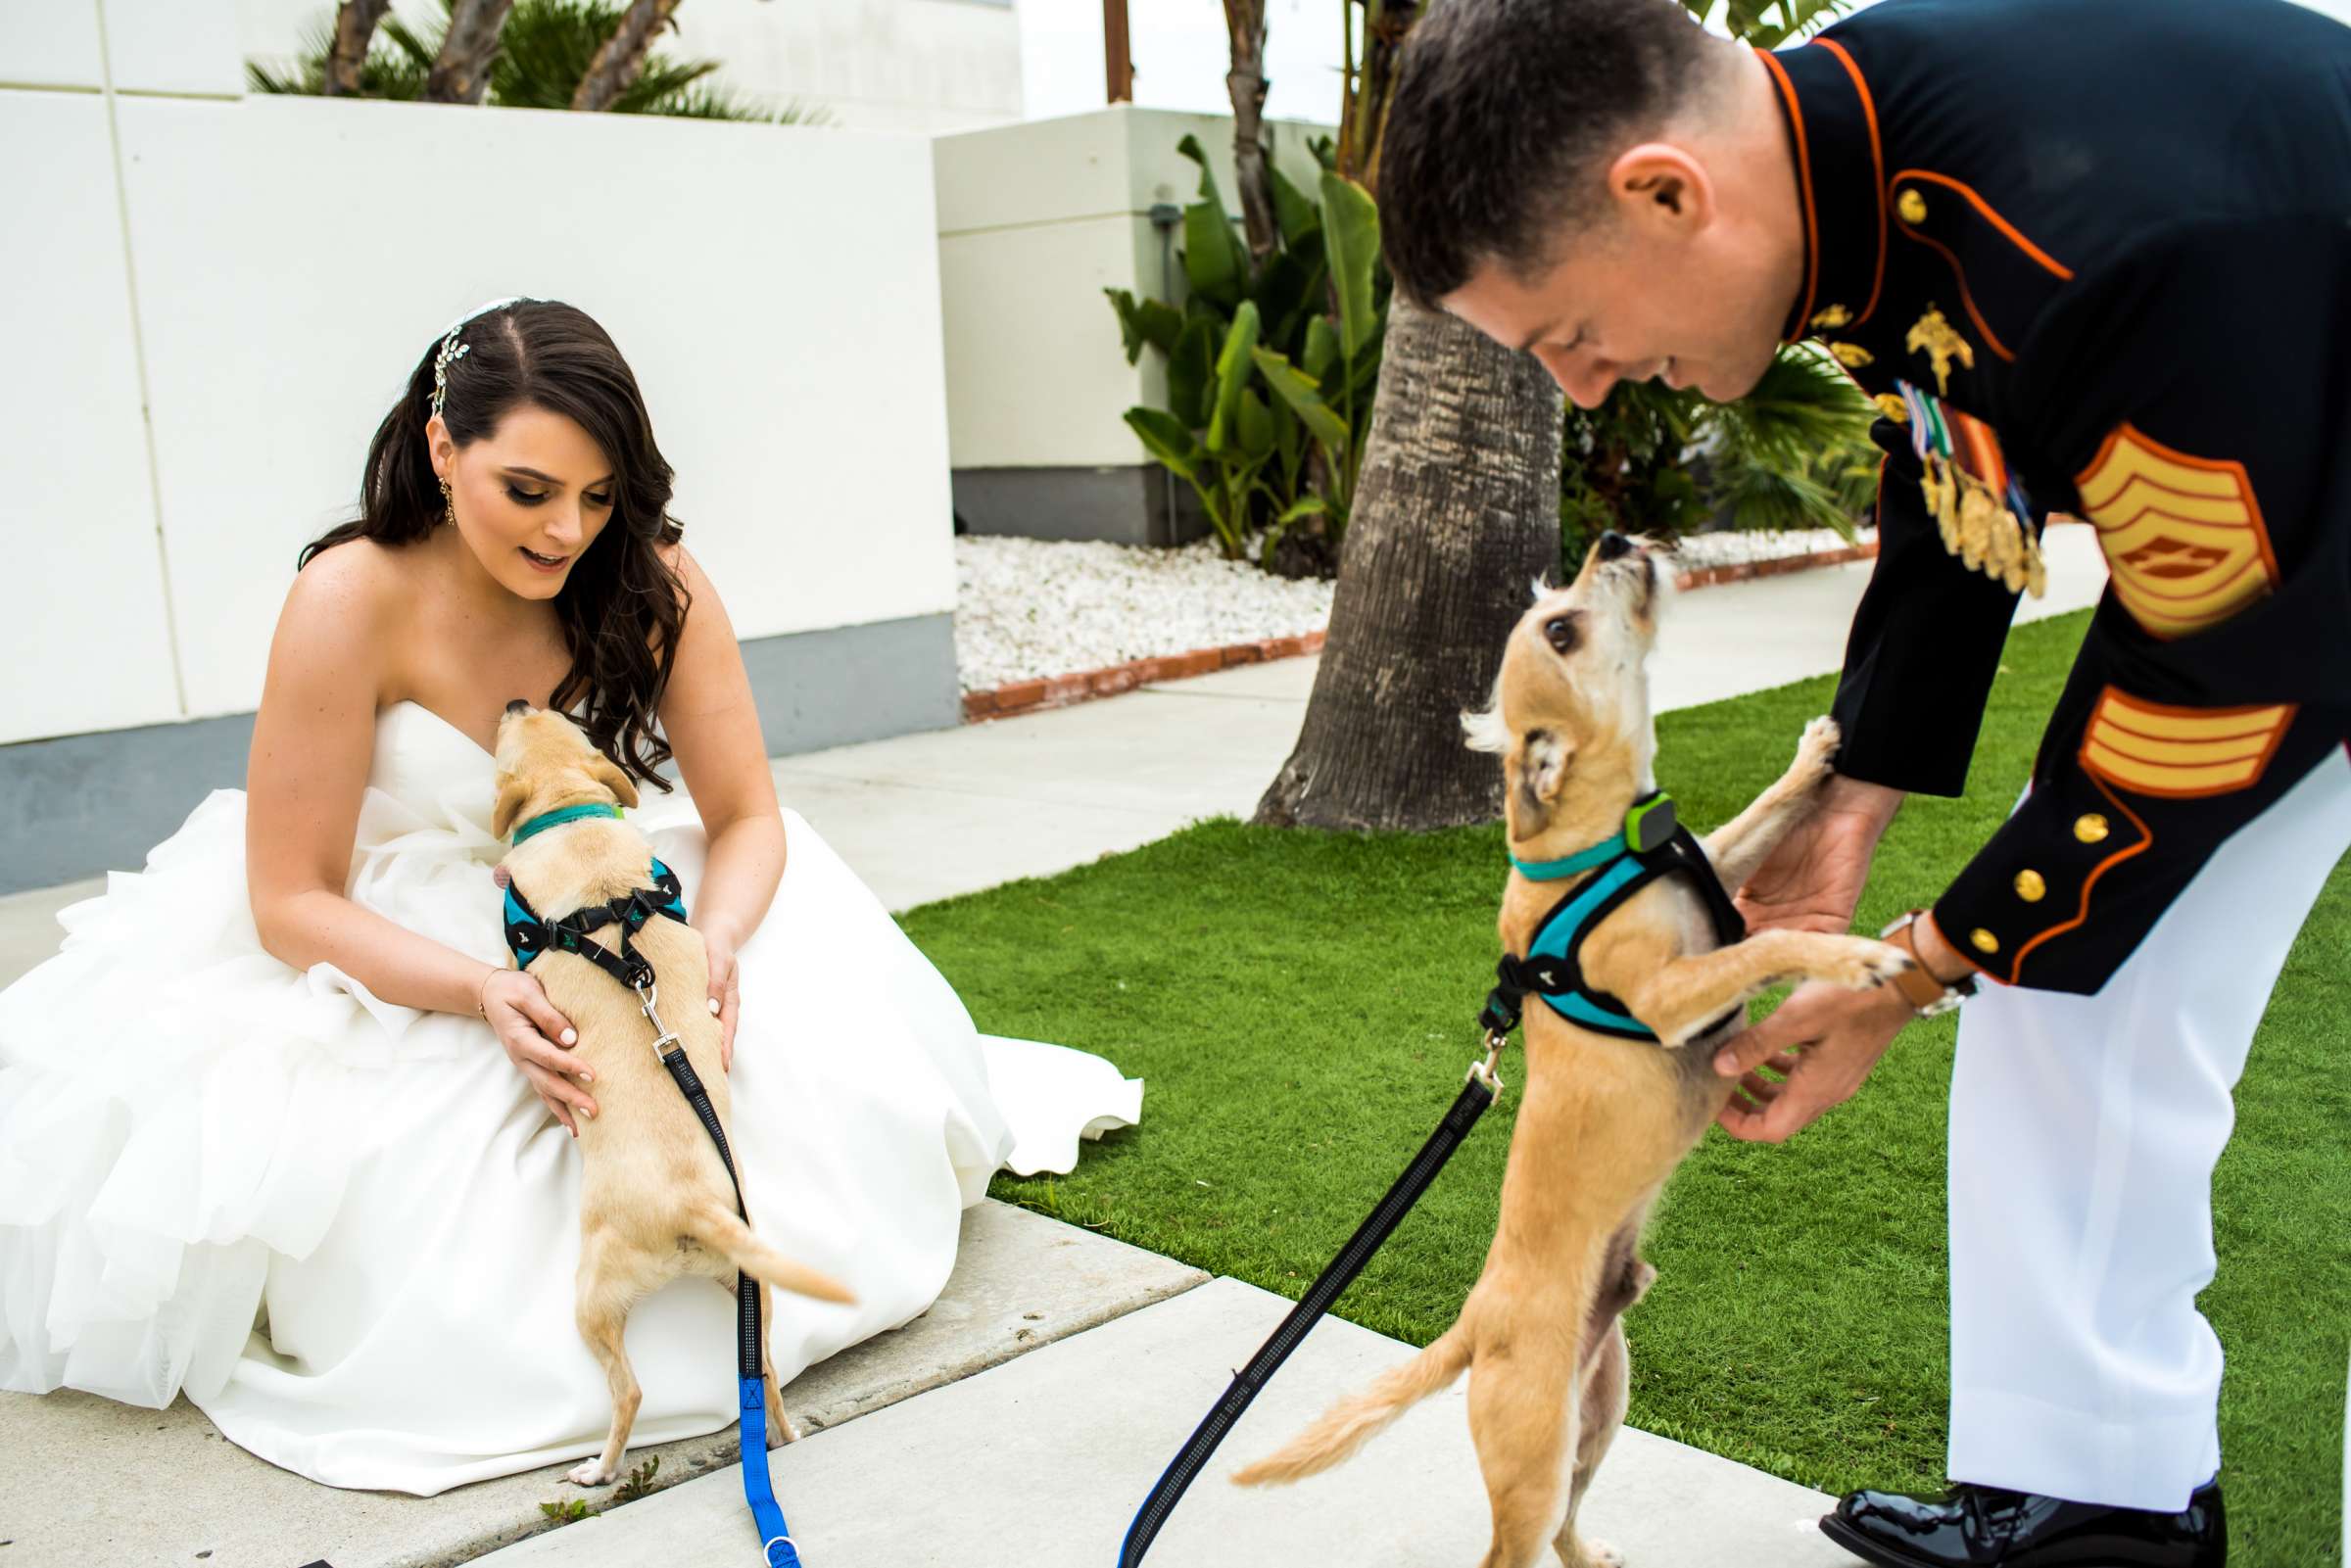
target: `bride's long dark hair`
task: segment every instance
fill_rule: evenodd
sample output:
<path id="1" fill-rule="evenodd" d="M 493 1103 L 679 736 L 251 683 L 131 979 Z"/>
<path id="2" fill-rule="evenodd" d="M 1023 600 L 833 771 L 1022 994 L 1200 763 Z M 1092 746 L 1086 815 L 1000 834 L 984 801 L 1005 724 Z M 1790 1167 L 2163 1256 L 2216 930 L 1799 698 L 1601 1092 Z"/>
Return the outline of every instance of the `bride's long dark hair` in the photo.
<path id="1" fill-rule="evenodd" d="M 689 602 L 688 591 L 658 550 L 682 539 L 683 528 L 665 511 L 673 493 L 673 471 L 654 444 L 650 421 L 632 372 L 608 335 L 585 312 L 556 301 L 518 300 L 471 317 L 460 329 L 466 352 L 448 371 L 442 418 L 459 448 L 485 437 L 517 405 L 531 404 L 566 416 L 582 427 L 614 466 L 614 514 L 567 578 L 554 602 L 572 664 L 552 695 L 552 706 L 578 712 L 592 741 L 625 771 L 662 789 L 672 786 L 654 772 L 673 752 L 654 727 Z M 360 515 L 309 544 L 298 558 L 298 570 L 326 548 L 359 538 L 397 547 L 427 539 L 442 518 L 443 500 L 426 441 L 440 339 L 420 356 L 404 395 L 379 425 L 366 456 Z"/>

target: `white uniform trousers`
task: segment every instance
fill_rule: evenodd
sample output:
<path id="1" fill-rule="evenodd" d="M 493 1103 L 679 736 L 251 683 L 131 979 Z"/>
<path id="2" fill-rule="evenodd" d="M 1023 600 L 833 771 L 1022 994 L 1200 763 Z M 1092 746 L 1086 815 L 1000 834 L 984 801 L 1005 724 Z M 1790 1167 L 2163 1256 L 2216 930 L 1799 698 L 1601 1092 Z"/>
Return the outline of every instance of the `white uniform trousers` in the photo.
<path id="1" fill-rule="evenodd" d="M 2328 876 L 2351 843 L 2351 760 L 2337 749 L 2281 799 L 2226 842 L 2097 995 L 2080 996 L 1989 984 L 1963 1009 L 1950 1105 L 1948 1180 L 1952 1387 L 1948 1472 L 1952 1479 L 2106 1505 L 2176 1511 L 2217 1471 L 2222 1348 L 2194 1302 L 2214 1273 L 2210 1178 L 2233 1125 L 2232 1090 L 2287 951 Z"/>

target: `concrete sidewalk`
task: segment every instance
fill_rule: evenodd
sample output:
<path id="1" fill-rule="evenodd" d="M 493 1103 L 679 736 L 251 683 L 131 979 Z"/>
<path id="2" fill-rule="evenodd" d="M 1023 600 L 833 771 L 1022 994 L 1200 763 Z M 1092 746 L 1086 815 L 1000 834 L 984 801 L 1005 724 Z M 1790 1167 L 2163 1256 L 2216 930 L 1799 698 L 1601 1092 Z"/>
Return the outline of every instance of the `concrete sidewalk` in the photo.
<path id="1" fill-rule="evenodd" d="M 1134 1510 L 1169 1460 L 1291 1303 L 1234 1280 L 1222 1279 L 1029 1356 L 773 1454 L 771 1469 L 795 1541 L 811 1563 L 892 1568 L 1111 1568 Z M 1244 1416 L 1151 1547 L 1150 1563 L 1172 1568 L 1455 1568 L 1477 1561 L 1489 1541 L 1488 1505 L 1466 1428 L 1464 1384 L 1421 1403 L 1341 1469 L 1289 1488 L 1243 1492 L 1224 1480 L 1240 1463 L 1272 1450 L 1329 1403 L 1414 1354 L 1411 1348 L 1335 1318 L 1319 1327 Z M 1710 1454 L 1628 1428 L 1609 1450 L 1581 1516 L 1586 1535 L 1619 1548 L 1636 1568 L 1829 1568 L 1853 1561 L 1816 1531 L 1827 1497 Z M 650 1499 L 491 1554 L 492 1568 L 741 1568 L 759 1548 L 736 1471 L 698 1478 Z"/>
<path id="2" fill-rule="evenodd" d="M 1277 1300 L 1176 1263 L 993 1203 L 969 1213 L 955 1277 L 923 1319 L 810 1370 L 786 1395 L 796 1419 L 825 1432 L 778 1454 L 777 1478 L 794 1523 L 829 1560 L 885 1568 L 939 1561 L 1048 1565 L 1111 1561 L 1127 1511 L 1283 1307 Z M 778 786 L 893 909 L 1057 871 L 1153 840 L 1203 815 L 1247 815 L 1294 742 L 1315 674 L 1313 659 L 1242 668 L 1054 712 L 776 761 Z M 537 1503 L 579 1495 L 551 1468 L 428 1498 L 328 1490 L 261 1463 L 226 1443 L 184 1402 L 163 1413 L 64 1394 L 1 1397 L 0 1568 L 111 1560 L 285 1568 L 322 1557 L 336 1568 L 459 1563 L 546 1527 Z M 1214 1465 L 1152 1558 L 1164 1563 L 1461 1562 L 1475 1557 L 1485 1518 L 1456 1394 L 1432 1402 L 1344 1472 L 1287 1493 L 1236 1494 Z M 1809 1527 L 1828 1499 L 1664 1441 L 1627 1432 L 1594 1495 L 1591 1527 L 1649 1564 L 1808 1564 L 1842 1560 Z M 1707 589 L 1682 597 L 1667 621 L 1651 675 L 1659 709 L 1702 703 L 1834 670 L 1869 567 L 1855 565 Z M 732 1431 L 662 1448 L 661 1483 L 689 1483 L 498 1559 L 561 1549 L 586 1564 L 748 1561 Z M 1329 1323 L 1261 1401 L 1223 1458 L 1255 1453 L 1409 1348 L 1345 1324 Z M 103 886 L 96 881 L 0 898 L 0 984 L 55 950 L 55 910 Z M 2051 592 L 2026 617 L 2093 603 L 2105 581 L 2093 535 L 2085 527 L 2051 534 Z"/>

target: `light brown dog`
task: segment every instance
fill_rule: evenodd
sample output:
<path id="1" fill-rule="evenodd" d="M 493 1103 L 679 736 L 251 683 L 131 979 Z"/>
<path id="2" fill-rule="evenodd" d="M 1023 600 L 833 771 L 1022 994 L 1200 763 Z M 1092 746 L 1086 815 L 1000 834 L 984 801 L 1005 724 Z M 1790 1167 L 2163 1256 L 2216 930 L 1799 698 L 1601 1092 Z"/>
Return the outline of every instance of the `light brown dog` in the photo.
<path id="1" fill-rule="evenodd" d="M 1243 1486 L 1293 1481 L 1342 1461 L 1412 1405 L 1471 1371 L 1467 1413 L 1490 1498 L 1493 1534 L 1485 1568 L 1531 1568 L 1555 1553 L 1569 1568 L 1621 1562 L 1607 1546 L 1578 1539 L 1575 1514 L 1624 1414 L 1629 1362 L 1619 1316 L 1654 1277 L 1637 1254 L 1642 1227 L 1662 1184 L 1725 1102 L 1734 1085 L 1712 1069 L 1714 1048 L 1737 1027 L 1746 1000 L 1777 982 L 1812 977 L 1858 989 L 1882 984 L 1909 963 L 1895 947 L 1855 936 L 1773 929 L 1722 948 L 1698 891 L 1677 876 L 1649 884 L 1588 933 L 1580 958 L 1592 985 L 1621 1000 L 1662 1045 L 1586 1031 L 1530 996 L 1524 1014 L 1525 1083 L 1502 1187 L 1500 1224 L 1485 1266 L 1455 1324 L 1415 1357 L 1325 1414 L 1283 1449 L 1233 1476 Z M 1528 862 L 1565 857 L 1615 834 L 1634 801 L 1652 789 L 1655 742 L 1643 664 L 1654 639 L 1662 584 L 1647 546 L 1614 536 L 1598 546 L 1568 589 L 1543 592 L 1510 637 L 1492 707 L 1463 719 L 1473 744 L 1503 754 L 1511 853 Z M 1819 718 L 1806 728 L 1791 770 L 1703 844 L 1724 886 L 1736 890 L 1813 803 L 1839 741 L 1834 724 Z M 1531 880 L 1512 871 L 1498 925 L 1506 950 L 1522 955 L 1539 922 L 1575 882 Z"/>
<path id="2" fill-rule="evenodd" d="M 591 1064 L 599 1116 L 580 1118 L 582 1250 L 576 1282 L 576 1326 L 607 1373 L 613 1422 L 602 1452 L 567 1474 L 584 1487 L 615 1479 L 641 1397 L 622 1340 L 628 1314 L 638 1300 L 684 1274 L 705 1275 L 733 1294 L 739 1269 L 759 1281 L 761 1323 L 769 1323 L 770 1285 L 826 1301 L 851 1303 L 845 1287 L 763 1244 L 737 1213 L 735 1191 L 710 1136 L 652 1048 L 655 1035 L 633 991 L 582 955 L 549 950 L 530 966 L 551 1001 L 577 1031 L 576 1053 Z M 600 803 L 635 806 L 639 797 L 629 778 L 561 714 L 510 703 L 498 735 L 495 832 L 504 838 L 519 823 L 568 806 Z M 616 818 L 587 818 L 548 829 L 512 849 L 502 863 L 533 911 L 551 922 L 653 885 L 650 851 L 642 834 Z M 630 940 L 655 971 L 660 1020 L 678 1035 L 734 1149 L 729 1085 L 721 1065 L 719 1022 L 706 1011 L 707 962 L 701 935 L 683 923 L 655 917 Z M 775 1373 L 762 1345 L 768 1443 L 772 1449 L 797 1435 L 783 1414 Z M 588 937 L 612 949 L 617 927 L 606 926 Z M 712 1357 L 729 1354 L 723 1339 L 710 1346 Z"/>

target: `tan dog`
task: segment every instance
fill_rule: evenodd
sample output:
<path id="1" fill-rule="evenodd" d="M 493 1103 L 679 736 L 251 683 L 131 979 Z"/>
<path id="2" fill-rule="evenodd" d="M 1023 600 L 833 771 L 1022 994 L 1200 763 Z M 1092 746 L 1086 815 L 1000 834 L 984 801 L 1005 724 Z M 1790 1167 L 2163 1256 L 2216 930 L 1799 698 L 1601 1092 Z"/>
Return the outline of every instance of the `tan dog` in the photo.
<path id="1" fill-rule="evenodd" d="M 1415 1357 L 1320 1418 L 1281 1450 L 1233 1476 L 1243 1486 L 1293 1481 L 1340 1462 L 1411 1406 L 1471 1371 L 1467 1415 L 1490 1497 L 1493 1533 L 1485 1568 L 1531 1568 L 1555 1553 L 1569 1568 L 1621 1562 L 1607 1546 L 1579 1540 L 1574 1519 L 1593 1475 L 1624 1416 L 1628 1360 L 1619 1317 L 1653 1277 L 1637 1251 L 1643 1223 L 1665 1179 L 1701 1136 L 1734 1086 L 1712 1068 L 1714 1047 L 1739 1024 L 1707 1027 L 1775 982 L 1812 977 L 1858 989 L 1883 984 L 1909 962 L 1893 946 L 1853 936 L 1772 929 L 1721 948 L 1697 889 L 1671 876 L 1649 885 L 1590 930 L 1580 957 L 1591 983 L 1621 1000 L 1663 1045 L 1583 1030 L 1530 996 L 1524 1015 L 1525 1081 L 1502 1190 L 1499 1227 L 1484 1269 L 1456 1323 Z M 1610 535 L 1566 590 L 1543 592 L 1510 637 L 1492 708 L 1464 718 L 1473 744 L 1504 754 L 1511 853 L 1528 862 L 1562 858 L 1610 837 L 1653 784 L 1654 737 L 1643 663 L 1653 641 L 1661 584 L 1646 546 Z M 1704 845 L 1722 883 L 1736 890 L 1811 806 L 1837 747 L 1836 726 L 1821 718 L 1806 728 L 1793 768 Z M 1531 880 L 1512 871 L 1498 925 L 1506 950 L 1522 956 L 1541 919 L 1577 882 Z"/>
<path id="2" fill-rule="evenodd" d="M 582 1247 L 576 1284 L 576 1326 L 607 1373 L 614 1418 L 602 1452 L 567 1474 L 584 1487 L 614 1480 L 641 1399 L 622 1339 L 628 1314 L 638 1300 L 684 1274 L 702 1274 L 733 1293 L 739 1269 L 759 1281 L 762 1324 L 769 1323 L 769 1285 L 839 1304 L 853 1301 L 843 1285 L 772 1250 L 738 1216 L 734 1188 L 708 1132 L 651 1047 L 655 1035 L 631 989 L 576 952 L 548 951 L 530 966 L 553 1006 L 571 1022 L 595 1078 L 599 1116 L 578 1122 L 582 1161 Z M 637 805 L 632 782 L 562 714 L 510 703 L 499 730 L 494 832 L 503 839 L 520 823 L 566 806 L 600 803 Z M 549 921 L 653 885 L 650 852 L 642 834 L 616 818 L 589 818 L 548 829 L 510 851 L 503 864 L 533 911 Z M 734 1147 L 728 1080 L 720 1066 L 720 1022 L 706 1011 L 707 964 L 701 934 L 671 919 L 654 918 L 630 939 L 657 974 L 658 1016 L 679 1037 Z M 775 1374 L 762 1345 L 769 1447 L 797 1436 L 783 1414 Z M 606 926 L 587 938 L 614 947 L 616 927 Z M 713 1358 L 729 1353 L 723 1339 L 709 1347 Z"/>

